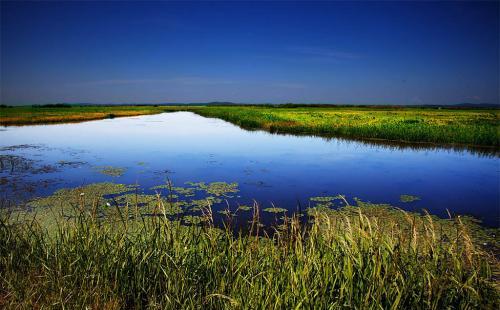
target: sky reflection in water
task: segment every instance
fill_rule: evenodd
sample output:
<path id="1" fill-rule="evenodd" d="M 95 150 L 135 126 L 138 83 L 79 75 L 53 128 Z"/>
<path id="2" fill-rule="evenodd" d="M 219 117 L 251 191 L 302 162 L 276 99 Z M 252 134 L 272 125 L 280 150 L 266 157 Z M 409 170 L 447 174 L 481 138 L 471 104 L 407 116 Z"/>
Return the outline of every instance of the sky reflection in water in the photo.
<path id="1" fill-rule="evenodd" d="M 445 149 L 400 149 L 392 147 L 371 145 L 359 142 L 303 136 L 275 135 L 260 131 L 246 131 L 221 120 L 204 118 L 188 112 L 179 112 L 147 116 L 103 120 L 72 124 L 14 127 L 8 127 L 0 132 L 0 147 L 19 145 L 38 145 L 42 148 L 21 148 L 14 150 L 3 150 L 0 154 L 13 154 L 37 160 L 42 164 L 56 165 L 59 171 L 40 174 L 28 174 L 23 180 L 37 182 L 47 179 L 55 181 L 38 190 L 38 194 L 47 194 L 60 187 L 76 186 L 95 182 L 112 181 L 123 183 L 137 183 L 145 188 L 164 183 L 167 177 L 179 186 L 188 181 L 215 181 L 238 182 L 240 186 L 239 201 L 246 204 L 254 198 L 266 209 L 272 202 L 277 206 L 295 210 L 299 201 L 303 209 L 308 206 L 308 197 L 343 194 L 351 200 L 355 197 L 377 203 L 388 203 L 410 210 L 426 209 L 440 216 L 446 216 L 446 208 L 455 213 L 473 215 L 491 226 L 499 226 L 499 157 L 479 155 L 470 152 Z M 100 174 L 96 166 L 126 167 L 125 174 L 118 178 Z M 400 194 L 418 195 L 421 200 L 410 203 L 399 202 Z M 60 160 L 80 162 L 74 165 L 60 165 Z M 2 192 L 8 193 L 11 188 L 3 185 Z M 5 170 L 0 176 L 11 178 Z"/>

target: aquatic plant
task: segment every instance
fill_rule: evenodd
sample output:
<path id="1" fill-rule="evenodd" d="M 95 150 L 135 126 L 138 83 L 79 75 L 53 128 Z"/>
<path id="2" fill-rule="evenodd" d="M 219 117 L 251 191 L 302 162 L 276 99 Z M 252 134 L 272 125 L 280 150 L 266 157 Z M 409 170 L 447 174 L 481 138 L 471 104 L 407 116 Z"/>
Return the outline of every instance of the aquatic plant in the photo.
<path id="1" fill-rule="evenodd" d="M 28 203 L 28 205 L 35 208 L 38 207 L 47 207 L 56 206 L 65 208 L 80 205 L 86 200 L 90 202 L 94 200 L 99 200 L 103 202 L 108 201 L 107 197 L 135 190 L 135 186 L 109 182 L 103 182 L 101 183 L 93 183 L 81 187 L 71 188 L 63 188 L 58 190 L 51 195 L 44 197 L 35 198 Z"/>
<path id="2" fill-rule="evenodd" d="M 223 200 L 219 198 L 209 196 L 202 199 L 194 199 L 189 201 L 188 203 L 191 207 L 192 212 L 193 211 L 199 211 L 203 209 L 203 208 L 207 208 L 212 206 L 215 204 L 221 203 Z"/>
<path id="3" fill-rule="evenodd" d="M 339 197 L 337 196 L 319 196 L 315 197 L 312 197 L 311 196 L 310 201 L 317 202 L 330 202 L 334 200 L 339 199 Z"/>
<path id="4" fill-rule="evenodd" d="M 111 176 L 114 177 L 118 177 L 122 176 L 125 172 L 126 169 L 121 167 L 105 166 L 98 166 L 94 167 L 97 171 L 105 175 Z"/>
<path id="5" fill-rule="evenodd" d="M 160 185 L 152 187 L 151 189 L 154 190 L 165 190 L 168 192 L 170 191 L 175 192 L 185 197 L 190 197 L 195 196 L 195 192 L 198 188 L 181 187 L 165 184 L 164 185 Z"/>
<path id="6" fill-rule="evenodd" d="M 64 167 L 68 166 L 72 168 L 76 168 L 85 165 L 89 164 L 88 163 L 83 161 L 75 161 L 59 160 L 57 163 L 59 166 Z"/>
<path id="7" fill-rule="evenodd" d="M 271 208 L 267 208 L 263 209 L 263 211 L 271 213 L 283 213 L 287 211 L 287 209 L 276 207 L 269 207 Z"/>
<path id="8" fill-rule="evenodd" d="M 232 197 L 228 194 L 232 193 L 236 193 L 239 191 L 238 187 L 238 183 L 234 182 L 233 183 L 219 182 L 212 182 L 207 184 L 204 182 L 186 182 L 186 184 L 192 186 L 197 190 L 203 191 L 210 195 L 219 196 Z"/>
<path id="9" fill-rule="evenodd" d="M 247 211 L 252 210 L 252 207 L 247 205 L 239 205 L 237 209 L 243 211 Z"/>
<path id="10" fill-rule="evenodd" d="M 223 222 L 216 227 L 212 205 L 223 201 L 221 197 L 208 196 L 203 199 L 188 199 L 168 193 L 145 194 L 139 187 L 112 183 L 97 183 L 77 188 L 62 189 L 50 196 L 35 199 L 27 207 L 0 211 L 0 304 L 7 308 L 42 308 L 57 304 L 67 308 L 224 308 L 252 306 L 258 308 L 404 308 L 498 308 L 500 299 L 496 281 L 500 265 L 496 254 L 500 252 L 499 230 L 482 228 L 474 218 L 463 216 L 447 219 L 403 211 L 385 204 L 374 204 L 355 199 L 351 206 L 343 195 L 312 197 L 311 201 L 319 206 L 308 209 L 308 220 L 302 219 L 298 213 L 287 217 L 286 209 L 273 206 L 262 211 L 278 213 L 273 227 L 260 223 L 260 205 L 226 205 L 226 209 L 215 212 Z M 240 210 L 252 210 L 249 226 L 233 226 Z M 321 205 L 338 199 L 346 205 L 333 209 Z"/>
<path id="11" fill-rule="evenodd" d="M 234 212 L 233 214 L 230 210 L 225 209 L 223 210 L 216 211 L 220 214 L 227 216 L 234 216 Z"/>
<path id="12" fill-rule="evenodd" d="M 39 149 L 43 147 L 41 145 L 33 144 L 21 144 L 19 145 L 15 145 L 0 147 L 0 152 L 11 151 L 16 151 L 26 149 Z"/>
<path id="13" fill-rule="evenodd" d="M 404 194 L 405 195 L 400 195 L 400 201 L 403 202 L 407 203 L 416 201 L 420 200 L 420 197 L 412 195 L 408 195 Z"/>
<path id="14" fill-rule="evenodd" d="M 0 287 L 2 306 L 8 308 L 45 308 L 57 304 L 65 308 L 212 308 L 245 308 L 246 304 L 259 309 L 276 308 L 383 308 L 401 309 L 430 308 L 499 308 L 499 293 L 491 270 L 499 263 L 479 246 L 467 218 L 444 220 L 427 215 L 406 212 L 384 205 L 374 205 L 357 200 L 357 207 L 349 206 L 335 210 L 317 211 L 308 225 L 296 218 L 284 216 L 272 235 L 262 236 L 258 205 L 253 206 L 253 217 L 246 232 L 235 234 L 228 225 L 223 229 L 215 228 L 211 208 L 204 208 L 200 216 L 187 215 L 178 219 L 162 216 L 126 216 L 123 208 L 108 205 L 118 211 L 99 218 L 81 206 L 75 217 L 57 217 L 57 227 L 48 232 L 44 218 L 31 213 L 13 215 L 4 211 L 0 213 Z M 157 196 L 158 209 L 164 204 L 162 197 Z M 57 207 L 53 214 L 58 215 Z"/>
<path id="15" fill-rule="evenodd" d="M 193 215 L 184 215 L 182 218 L 182 220 L 185 224 L 190 225 L 197 225 L 203 222 L 204 220 L 205 219 L 201 216 Z"/>

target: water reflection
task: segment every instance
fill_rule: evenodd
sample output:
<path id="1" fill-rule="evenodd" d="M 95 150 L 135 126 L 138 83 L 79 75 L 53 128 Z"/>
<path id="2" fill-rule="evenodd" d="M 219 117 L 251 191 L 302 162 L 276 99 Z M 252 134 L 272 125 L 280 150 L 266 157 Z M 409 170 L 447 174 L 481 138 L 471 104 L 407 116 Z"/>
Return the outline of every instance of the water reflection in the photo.
<path id="1" fill-rule="evenodd" d="M 147 116 L 101 120 L 81 123 L 35 126 L 9 127 L 0 132 L 0 155 L 5 156 L 19 156 L 33 163 L 36 169 L 45 166 L 57 169 L 34 174 L 27 171 L 16 176 L 18 181 L 33 184 L 47 180 L 58 180 L 36 189 L 36 194 L 46 194 L 60 187 L 77 186 L 96 182 L 111 181 L 129 184 L 137 183 L 146 189 L 163 183 L 168 179 L 181 186 L 186 182 L 195 181 L 215 182 L 219 181 L 238 182 L 240 190 L 238 199 L 241 204 L 248 204 L 255 198 L 265 209 L 274 206 L 288 209 L 307 208 L 310 197 L 344 194 L 351 200 L 355 197 L 378 203 L 390 203 L 409 210 L 427 209 L 432 213 L 445 216 L 447 208 L 456 213 L 471 214 L 482 219 L 489 225 L 499 225 L 499 169 L 498 154 L 490 149 L 466 149 L 456 146 L 440 147 L 432 145 L 374 141 L 357 141 L 338 138 L 324 138 L 275 134 L 262 131 L 246 131 L 222 120 L 205 118 L 188 112 L 178 112 Z M 405 204 L 399 200 L 402 194 L 419 196 L 421 200 Z M 11 185 L 14 178 L 6 169 L 2 169 L 0 177 Z M 2 191 L 6 195 L 12 190 L 0 183 Z M 101 173 L 103 170 L 121 173 Z"/>
<path id="2" fill-rule="evenodd" d="M 312 135 L 310 134 L 292 134 L 275 131 L 268 131 L 261 129 L 246 128 L 239 126 L 241 128 L 248 131 L 261 131 L 268 132 L 271 134 L 286 136 L 299 136 L 314 137 L 323 139 L 329 142 L 334 141 L 341 141 L 348 144 L 351 143 L 360 143 L 368 147 L 381 148 L 386 148 L 394 150 L 427 150 L 431 151 L 438 150 L 440 151 L 447 150 L 454 152 L 466 152 L 480 156 L 491 157 L 500 157 L 500 151 L 497 147 L 454 144 L 441 144 L 426 142 L 412 142 L 380 139 L 354 138 L 350 137 L 334 136 L 329 137 Z"/>

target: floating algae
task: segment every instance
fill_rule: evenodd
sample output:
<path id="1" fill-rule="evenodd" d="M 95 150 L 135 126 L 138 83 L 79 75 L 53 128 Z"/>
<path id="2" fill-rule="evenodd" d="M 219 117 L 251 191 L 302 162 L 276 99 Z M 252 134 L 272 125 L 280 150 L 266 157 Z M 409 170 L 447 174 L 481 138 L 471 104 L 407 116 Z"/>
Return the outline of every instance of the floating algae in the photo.
<path id="1" fill-rule="evenodd" d="M 101 217 L 108 216 L 112 217 L 128 210 L 128 216 L 147 215 L 156 215 L 160 214 L 169 215 L 174 215 L 183 213 L 183 208 L 188 204 L 184 201 L 173 201 L 168 197 L 164 197 L 153 194 L 142 194 L 132 193 L 130 192 L 137 189 L 135 186 L 108 182 L 90 184 L 79 188 L 63 189 L 58 190 L 52 195 L 35 199 L 31 201 L 28 205 L 32 208 L 42 209 L 54 207 L 63 211 L 66 216 L 72 216 L 76 210 L 85 210 L 94 212 Z M 119 212 L 117 208 L 122 209 Z"/>
<path id="2" fill-rule="evenodd" d="M 195 195 L 196 188 L 176 187 L 172 186 L 172 187 L 167 184 L 163 185 L 160 185 L 149 188 L 152 190 L 161 190 L 163 189 L 169 191 L 175 192 L 181 195 L 186 197 L 190 197 Z"/>
<path id="3" fill-rule="evenodd" d="M 115 200 L 120 206 L 139 207 L 141 213 L 151 213 L 151 212 L 169 215 L 173 215 L 182 213 L 183 211 L 182 207 L 186 205 L 186 202 L 182 201 L 172 201 L 166 197 L 159 196 L 155 194 L 137 194 L 130 193 L 122 195 L 116 197 Z"/>
<path id="4" fill-rule="evenodd" d="M 316 197 L 311 197 L 310 200 L 316 202 L 328 202 L 341 198 L 338 196 L 318 196 Z"/>
<path id="5" fill-rule="evenodd" d="M 161 193 L 150 194 L 133 192 L 138 190 L 136 185 L 128 185 L 110 182 L 105 182 L 101 183 L 95 183 L 80 187 L 59 189 L 51 195 L 34 199 L 29 202 L 28 206 L 32 208 L 43 207 L 55 207 L 67 210 L 82 209 L 99 209 L 102 215 L 114 212 L 112 206 L 121 207 L 140 208 L 141 214 L 160 213 L 171 215 L 182 213 L 186 210 L 195 211 L 199 211 L 205 208 L 210 207 L 223 201 L 222 196 L 227 197 L 227 193 L 233 193 L 238 191 L 237 187 L 237 183 L 216 182 L 207 184 L 203 182 L 195 183 L 197 187 L 190 188 L 182 187 L 171 187 L 167 185 L 156 186 L 151 188 L 153 190 L 170 188 L 175 194 L 161 195 Z M 208 196 L 190 200 L 185 198 L 194 196 L 197 190 L 205 192 Z M 240 210 L 248 210 L 251 208 L 246 206 L 240 206 Z"/>
<path id="6" fill-rule="evenodd" d="M 195 190 L 197 189 L 193 188 L 177 187 L 173 187 L 172 190 L 173 191 L 177 193 L 186 197 L 190 197 L 195 195 Z"/>
<path id="7" fill-rule="evenodd" d="M 108 182 L 104 182 L 102 183 L 95 183 L 80 187 L 74 188 L 67 188 L 59 189 L 50 196 L 37 198 L 31 201 L 29 205 L 33 207 L 49 207 L 54 206 L 69 207 L 85 205 L 86 203 L 92 203 L 96 201 L 107 201 L 106 197 L 121 194 L 129 191 L 134 190 L 135 186 Z"/>
<path id="8" fill-rule="evenodd" d="M 208 194 L 218 196 L 223 196 L 231 198 L 231 196 L 227 194 L 234 193 L 238 193 L 238 183 L 234 182 L 233 183 L 219 182 L 212 182 L 207 184 L 204 182 L 186 182 L 186 184 L 192 186 L 198 190 L 204 191 Z"/>
<path id="9" fill-rule="evenodd" d="M 114 177 L 118 177 L 122 176 L 125 172 L 126 170 L 125 168 L 109 166 L 97 166 L 95 167 L 94 167 L 99 173 L 110 176 Z"/>
<path id="10" fill-rule="evenodd" d="M 158 204 L 158 197 L 155 195 L 139 194 L 129 193 L 127 194 L 126 194 L 115 197 L 116 202 L 120 205 L 139 206 L 141 207 L 146 206 L 152 206 Z"/>
<path id="11" fill-rule="evenodd" d="M 235 214 L 230 211 L 231 210 L 225 209 L 223 210 L 219 210 L 218 213 L 226 216 L 235 216 Z"/>
<path id="12" fill-rule="evenodd" d="M 185 224 L 190 225 L 197 225 L 201 223 L 205 220 L 203 217 L 195 215 L 184 215 L 182 219 Z"/>
<path id="13" fill-rule="evenodd" d="M 314 207 L 319 208 L 329 208 L 333 206 L 334 206 L 333 200 L 337 200 L 342 198 L 339 196 L 318 196 L 316 197 L 311 197 L 309 200 L 314 203 Z"/>
<path id="14" fill-rule="evenodd" d="M 17 145 L 1 147 L 0 150 L 0 152 L 7 151 L 15 151 L 23 149 L 39 149 L 43 147 L 41 145 L 27 144 L 23 144 L 21 145 Z"/>
<path id="15" fill-rule="evenodd" d="M 77 168 L 79 167 L 87 164 L 87 162 L 81 161 L 71 161 L 61 160 L 57 162 L 60 167 L 66 167 Z"/>
<path id="16" fill-rule="evenodd" d="M 203 199 L 191 200 L 189 203 L 190 206 L 192 211 L 197 211 L 210 207 L 214 205 L 222 202 L 222 199 L 210 196 L 207 197 Z"/>
<path id="17" fill-rule="evenodd" d="M 400 196 L 400 201 L 406 203 L 408 203 L 420 200 L 420 197 L 411 195 L 407 195 L 405 194 Z"/>
<path id="18" fill-rule="evenodd" d="M 247 205 L 238 205 L 238 206 L 234 212 L 232 212 L 228 209 L 226 209 L 218 211 L 218 213 L 228 216 L 236 216 L 237 213 L 241 211 L 249 211 L 253 209 L 253 208 Z"/>
<path id="19" fill-rule="evenodd" d="M 282 213 L 287 211 L 287 209 L 276 207 L 269 207 L 271 208 L 267 208 L 263 209 L 263 211 L 271 213 Z"/>

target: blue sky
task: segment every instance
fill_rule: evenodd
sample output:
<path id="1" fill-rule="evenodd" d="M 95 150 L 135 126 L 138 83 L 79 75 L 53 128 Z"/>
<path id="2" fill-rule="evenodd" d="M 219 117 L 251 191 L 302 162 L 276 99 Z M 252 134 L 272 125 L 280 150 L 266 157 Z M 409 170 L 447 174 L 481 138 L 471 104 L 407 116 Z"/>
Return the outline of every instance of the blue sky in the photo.
<path id="1" fill-rule="evenodd" d="M 135 103 L 231 101 L 249 103 L 271 103 L 294 102 L 352 104 L 450 104 L 466 102 L 478 103 L 482 102 L 499 103 L 499 2 L 260 2 L 256 3 L 234 2 L 218 3 L 192 2 L 1 2 L 1 88 L 0 101 L 4 104 L 38 104 L 60 102 Z"/>

